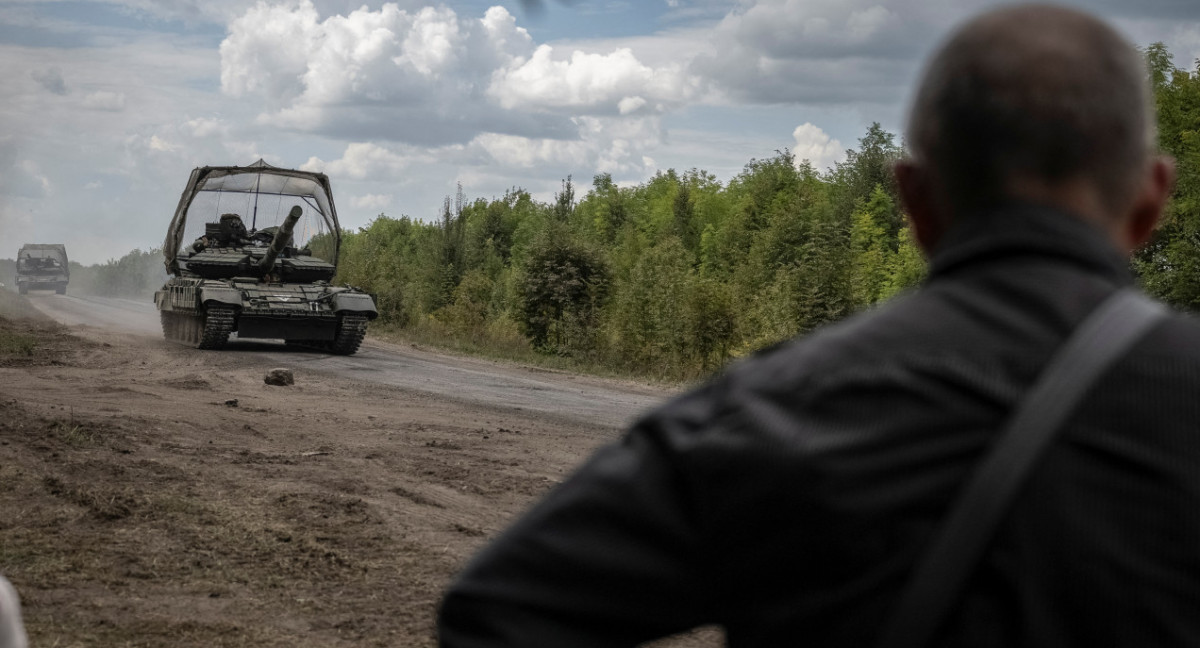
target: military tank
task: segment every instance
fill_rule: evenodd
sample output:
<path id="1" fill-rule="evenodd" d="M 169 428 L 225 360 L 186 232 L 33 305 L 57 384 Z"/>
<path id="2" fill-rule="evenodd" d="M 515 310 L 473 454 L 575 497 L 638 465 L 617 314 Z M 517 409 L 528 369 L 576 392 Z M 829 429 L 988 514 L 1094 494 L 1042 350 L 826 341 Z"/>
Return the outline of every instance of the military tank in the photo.
<path id="1" fill-rule="evenodd" d="M 206 166 L 193 169 L 168 230 L 163 249 L 169 280 L 154 294 L 165 338 L 203 349 L 222 349 L 233 334 L 239 339 L 282 339 L 288 344 L 347 356 L 357 351 L 377 310 L 372 296 L 354 287 L 333 285 L 341 236 L 329 181 L 326 174 L 275 167 L 260 160 L 248 166 Z M 323 250 L 328 258 L 314 257 L 310 244 Z"/>
<path id="2" fill-rule="evenodd" d="M 58 294 L 65 294 L 69 282 L 70 272 L 65 246 L 61 244 L 25 244 L 19 249 L 16 264 L 16 282 L 20 294 L 26 294 L 31 290 L 53 290 Z"/>

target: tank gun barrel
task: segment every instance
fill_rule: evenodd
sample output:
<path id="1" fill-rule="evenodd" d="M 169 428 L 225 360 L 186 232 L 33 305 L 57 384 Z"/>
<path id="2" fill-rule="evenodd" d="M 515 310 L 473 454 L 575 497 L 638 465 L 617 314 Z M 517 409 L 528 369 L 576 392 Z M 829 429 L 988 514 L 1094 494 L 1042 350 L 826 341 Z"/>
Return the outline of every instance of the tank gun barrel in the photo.
<path id="1" fill-rule="evenodd" d="M 266 254 L 259 262 L 257 268 L 261 273 L 266 273 L 271 270 L 278 255 L 282 252 L 287 242 L 291 237 L 295 226 L 302 214 L 302 208 L 297 205 L 292 207 L 284 222 L 276 232 L 274 237 L 267 250 Z"/>

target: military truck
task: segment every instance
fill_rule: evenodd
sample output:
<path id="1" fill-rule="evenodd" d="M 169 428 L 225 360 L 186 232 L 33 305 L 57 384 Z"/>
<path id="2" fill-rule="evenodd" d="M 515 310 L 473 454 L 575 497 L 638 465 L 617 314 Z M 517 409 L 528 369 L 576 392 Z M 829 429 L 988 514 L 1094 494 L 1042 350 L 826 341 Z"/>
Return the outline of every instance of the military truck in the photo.
<path id="1" fill-rule="evenodd" d="M 64 244 L 24 244 L 18 252 L 16 263 L 16 281 L 19 294 L 26 294 L 31 290 L 53 290 L 58 294 L 65 294 L 70 275 L 66 251 Z"/>
<path id="2" fill-rule="evenodd" d="M 171 222 L 163 248 L 169 280 L 155 295 L 165 338 L 203 349 L 222 349 L 233 333 L 240 339 L 281 339 L 291 345 L 345 355 L 356 353 L 377 310 L 372 296 L 354 287 L 334 285 L 341 234 L 328 177 L 322 173 L 273 167 L 261 159 L 249 166 L 206 166 L 193 169 Z M 310 243 L 318 243 L 330 258 L 317 258 L 309 247 Z"/>

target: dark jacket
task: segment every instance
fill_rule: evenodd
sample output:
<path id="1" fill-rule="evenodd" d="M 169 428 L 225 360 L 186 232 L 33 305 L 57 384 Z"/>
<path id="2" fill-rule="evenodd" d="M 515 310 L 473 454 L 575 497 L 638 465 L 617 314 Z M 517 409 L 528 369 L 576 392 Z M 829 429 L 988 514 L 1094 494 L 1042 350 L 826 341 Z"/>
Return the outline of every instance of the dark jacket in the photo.
<path id="1" fill-rule="evenodd" d="M 929 280 L 913 294 L 740 363 L 707 385 L 650 412 L 617 444 L 604 448 L 478 556 L 449 590 L 439 617 L 442 646 L 627 646 L 704 624 L 722 625 L 732 646 L 870 646 L 921 551 L 1003 422 L 1051 355 L 1092 308 L 1131 279 L 1126 262 L 1099 232 L 1067 215 L 1024 206 L 975 216 L 951 230 L 933 258 Z M 1200 325 L 1177 314 L 1157 326 L 1097 382 L 1024 487 L 941 635 L 944 646 L 1200 646 Z"/>

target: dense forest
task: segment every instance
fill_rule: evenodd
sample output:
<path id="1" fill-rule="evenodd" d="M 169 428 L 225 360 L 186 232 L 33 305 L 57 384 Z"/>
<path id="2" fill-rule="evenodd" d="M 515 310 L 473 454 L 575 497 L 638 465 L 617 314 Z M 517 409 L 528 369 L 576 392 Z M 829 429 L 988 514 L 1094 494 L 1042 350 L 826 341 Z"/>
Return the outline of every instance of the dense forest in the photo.
<path id="1" fill-rule="evenodd" d="M 865 309 L 921 282 L 926 266 L 911 236 L 891 181 L 890 164 L 904 152 L 896 137 L 874 123 L 841 163 L 821 171 L 784 149 L 767 159 L 749 161 L 740 174 L 723 184 L 705 170 L 664 171 L 638 186 L 618 186 L 608 174 L 594 177 L 585 192 L 568 176 L 552 202 L 540 203 L 519 187 L 491 200 L 447 197 L 436 223 L 380 215 L 365 228 L 344 235 L 337 281 L 363 288 L 377 295 L 381 325 L 432 340 L 479 349 L 540 352 L 618 371 L 685 379 L 711 371 L 730 359 Z M 1200 311 L 1200 61 L 1193 71 L 1177 68 L 1162 43 L 1146 48 L 1159 122 L 1159 148 L 1177 160 L 1179 179 L 1162 226 L 1131 263 L 1147 291 L 1183 309 Z M 72 264 L 72 290 L 108 295 L 147 295 L 164 280 L 160 251 L 135 251 L 122 258 L 86 268 Z M 328 238 L 310 243 L 317 256 L 330 252 Z"/>
<path id="2" fill-rule="evenodd" d="M 550 204 L 539 203 L 519 188 L 491 200 L 446 199 L 439 222 L 427 223 L 381 215 L 367 227 L 344 237 L 338 279 L 376 293 L 383 321 L 441 335 L 470 338 L 478 344 L 527 344 L 544 353 L 565 355 L 625 371 L 681 377 L 708 371 L 734 357 L 865 308 L 920 281 L 924 266 L 906 227 L 889 179 L 889 165 L 901 152 L 893 136 L 874 124 L 843 163 L 823 173 L 784 150 L 769 159 L 753 160 L 725 186 L 703 170 L 666 171 L 635 187 L 617 186 L 608 175 L 596 176 L 583 196 L 569 177 Z"/>

